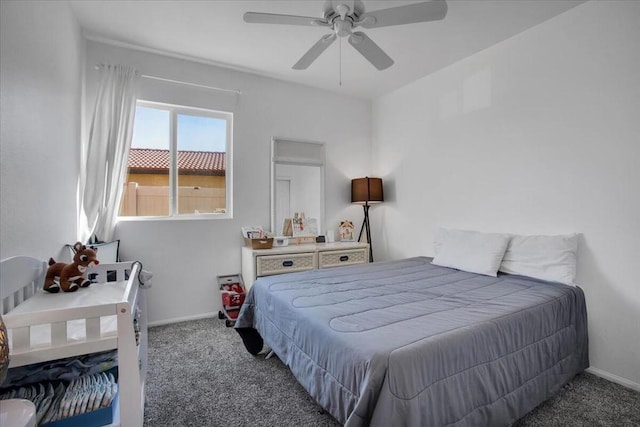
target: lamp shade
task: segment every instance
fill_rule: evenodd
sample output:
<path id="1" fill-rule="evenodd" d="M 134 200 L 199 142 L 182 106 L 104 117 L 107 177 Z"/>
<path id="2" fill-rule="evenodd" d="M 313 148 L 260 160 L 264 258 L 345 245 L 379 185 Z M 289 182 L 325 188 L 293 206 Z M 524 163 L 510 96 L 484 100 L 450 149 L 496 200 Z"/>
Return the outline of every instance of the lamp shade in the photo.
<path id="1" fill-rule="evenodd" d="M 352 179 L 351 194 L 351 199 L 352 203 L 366 204 L 379 203 L 384 202 L 383 193 L 382 178 L 377 178 L 366 177 L 362 178 Z"/>

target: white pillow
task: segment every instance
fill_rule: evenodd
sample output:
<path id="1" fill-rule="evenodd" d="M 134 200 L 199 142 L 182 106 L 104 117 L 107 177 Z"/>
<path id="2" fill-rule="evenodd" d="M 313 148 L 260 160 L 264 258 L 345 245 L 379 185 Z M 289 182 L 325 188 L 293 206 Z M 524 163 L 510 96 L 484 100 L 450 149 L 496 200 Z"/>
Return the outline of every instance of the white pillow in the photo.
<path id="1" fill-rule="evenodd" d="M 578 235 L 574 234 L 564 235 L 546 236 L 538 235 L 526 236 L 512 235 L 500 267 L 501 272 L 526 276 L 543 280 L 573 285 L 576 273 L 576 263 L 578 243 Z"/>
<path id="2" fill-rule="evenodd" d="M 440 229 L 437 234 L 435 245 L 436 253 L 432 264 L 495 277 L 509 241 L 509 235 L 497 233 L 484 233 L 475 231 L 446 229 Z"/>
<path id="3" fill-rule="evenodd" d="M 450 230 L 446 228 L 439 227 L 435 235 L 433 244 L 434 252 L 434 256 L 438 254 L 442 246 L 444 241 L 447 237 L 448 233 Z"/>

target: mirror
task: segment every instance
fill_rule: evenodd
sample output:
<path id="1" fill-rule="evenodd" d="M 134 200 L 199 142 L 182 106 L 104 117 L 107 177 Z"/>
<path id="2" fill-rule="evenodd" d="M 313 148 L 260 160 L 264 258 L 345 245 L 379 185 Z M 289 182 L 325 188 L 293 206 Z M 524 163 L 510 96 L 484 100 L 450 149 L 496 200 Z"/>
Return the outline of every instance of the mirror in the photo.
<path id="1" fill-rule="evenodd" d="M 271 188 L 271 231 L 276 236 L 282 236 L 285 218 L 292 218 L 296 212 L 304 212 L 306 218 L 315 218 L 317 222 L 317 229 L 319 234 L 323 234 L 324 226 L 324 143 L 295 140 L 273 137 L 272 142 Z"/>

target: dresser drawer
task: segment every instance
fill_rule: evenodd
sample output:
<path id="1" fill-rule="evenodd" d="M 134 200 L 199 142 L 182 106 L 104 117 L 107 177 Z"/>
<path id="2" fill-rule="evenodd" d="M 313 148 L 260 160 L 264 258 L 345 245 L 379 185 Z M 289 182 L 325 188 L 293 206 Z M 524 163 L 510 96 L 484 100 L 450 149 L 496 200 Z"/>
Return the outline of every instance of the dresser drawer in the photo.
<path id="1" fill-rule="evenodd" d="M 346 250 L 334 251 L 325 251 L 319 252 L 319 268 L 324 268 L 348 265 L 366 263 L 368 259 L 368 252 L 367 248 L 363 248 L 359 249 Z"/>
<path id="2" fill-rule="evenodd" d="M 311 270 L 316 269 L 316 260 L 315 253 L 301 253 L 299 254 L 288 254 L 276 255 L 258 256 L 256 259 L 257 277 L 262 276 L 286 273 L 291 272 Z"/>

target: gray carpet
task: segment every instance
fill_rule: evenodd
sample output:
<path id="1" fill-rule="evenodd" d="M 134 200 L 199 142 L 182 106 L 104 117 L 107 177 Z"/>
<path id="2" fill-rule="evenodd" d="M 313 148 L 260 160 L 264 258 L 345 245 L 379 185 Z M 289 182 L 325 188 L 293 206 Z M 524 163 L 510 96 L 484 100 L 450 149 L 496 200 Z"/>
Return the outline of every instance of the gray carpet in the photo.
<path id="1" fill-rule="evenodd" d="M 252 356 L 245 349 L 237 333 L 231 328 L 226 328 L 223 321 L 216 319 L 199 320 L 151 328 L 149 332 L 149 369 L 146 394 L 145 423 L 146 427 L 188 426 L 339 426 L 338 422 L 322 410 L 297 382 L 286 366 L 276 357 L 264 360 L 264 355 Z M 555 397 L 544 403 L 514 425 L 519 427 L 548 426 L 640 426 L 640 393 L 630 390 L 587 373 L 578 376 Z"/>

